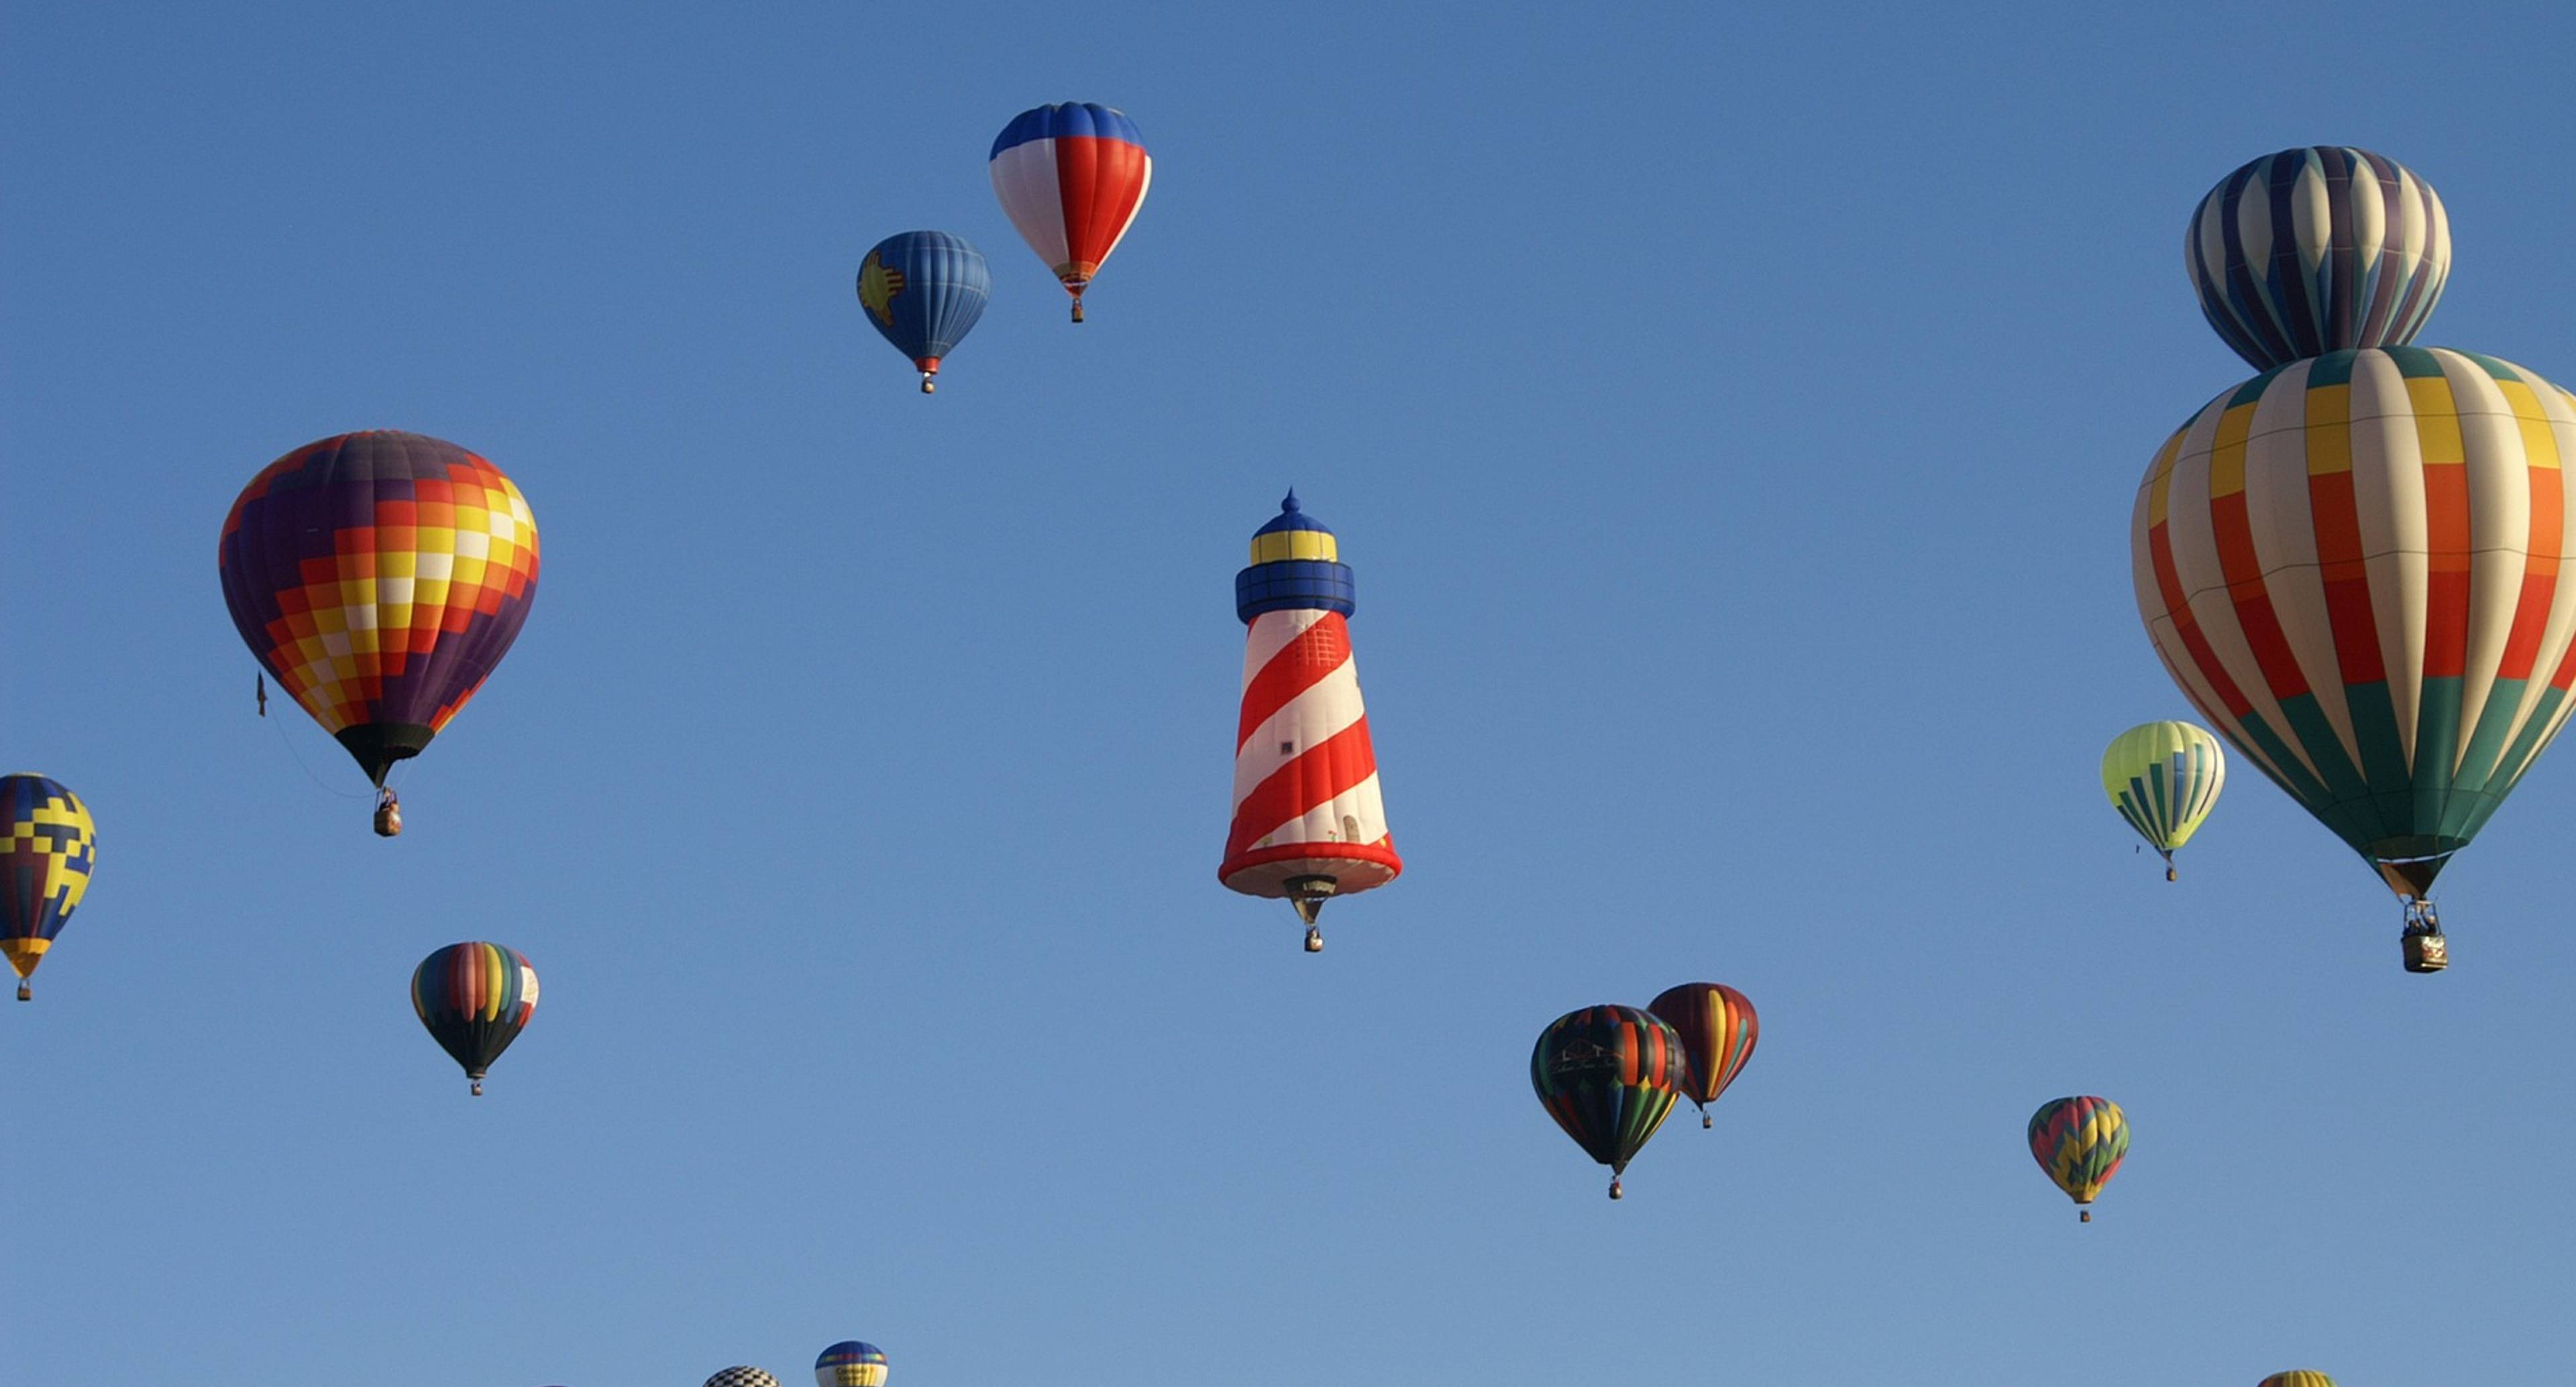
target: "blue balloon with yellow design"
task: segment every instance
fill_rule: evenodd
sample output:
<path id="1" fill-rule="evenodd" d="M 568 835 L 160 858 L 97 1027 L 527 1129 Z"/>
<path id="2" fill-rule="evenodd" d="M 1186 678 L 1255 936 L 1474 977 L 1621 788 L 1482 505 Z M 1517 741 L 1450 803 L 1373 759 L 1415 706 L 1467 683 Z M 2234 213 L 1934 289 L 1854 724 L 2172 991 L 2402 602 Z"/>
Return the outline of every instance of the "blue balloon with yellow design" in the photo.
<path id="1" fill-rule="evenodd" d="M 0 842 L 0 948 L 19 977 L 18 1000 L 31 1000 L 31 976 L 81 901 L 91 877 L 95 854 L 95 828 L 87 808 L 66 786 L 33 772 L 0 776 L 0 815 L 6 815 L 5 842 Z"/>
<path id="2" fill-rule="evenodd" d="M 885 1354 L 873 1345 L 860 1341 L 852 1340 L 837 1343 L 824 1350 L 817 1360 L 815 1374 L 818 1387 L 886 1387 L 889 1369 Z"/>
<path id="3" fill-rule="evenodd" d="M 889 237 L 867 252 L 859 272 L 856 291 L 869 322 L 920 370 L 922 393 L 933 393 L 941 361 L 978 321 L 989 297 L 989 271 L 983 255 L 965 239 L 939 231 L 912 231 Z"/>

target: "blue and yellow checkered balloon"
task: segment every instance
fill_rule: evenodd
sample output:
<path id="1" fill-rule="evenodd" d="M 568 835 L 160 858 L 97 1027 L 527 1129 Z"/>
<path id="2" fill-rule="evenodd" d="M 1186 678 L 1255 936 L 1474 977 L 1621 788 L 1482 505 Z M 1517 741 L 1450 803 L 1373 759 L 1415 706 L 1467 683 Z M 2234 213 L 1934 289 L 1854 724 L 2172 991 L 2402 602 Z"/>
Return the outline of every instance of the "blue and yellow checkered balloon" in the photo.
<path id="1" fill-rule="evenodd" d="M 91 876 L 95 854 L 95 828 L 89 813 L 78 797 L 60 783 L 35 773 L 18 773 L 0 777 L 0 814 L 5 814 L 5 839 L 0 839 L 0 948 L 21 980 L 19 999 L 26 1000 L 32 995 L 27 982 L 82 899 Z"/>

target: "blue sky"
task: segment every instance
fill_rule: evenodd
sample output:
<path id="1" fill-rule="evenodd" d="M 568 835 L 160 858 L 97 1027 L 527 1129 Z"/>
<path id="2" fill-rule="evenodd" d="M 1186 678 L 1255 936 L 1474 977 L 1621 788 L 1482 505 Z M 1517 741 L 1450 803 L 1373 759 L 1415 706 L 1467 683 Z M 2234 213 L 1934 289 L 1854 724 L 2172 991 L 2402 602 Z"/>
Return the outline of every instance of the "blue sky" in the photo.
<path id="1" fill-rule="evenodd" d="M 2126 574 L 2129 497 L 2165 433 L 2247 372 L 2202 324 L 2179 266 L 2183 223 L 2203 190 L 2247 157 L 2312 141 L 2380 149 L 2440 189 L 2458 247 L 2448 295 L 2424 336 L 2575 379 L 2563 57 L 2576 26 L 2560 8 L 2358 6 L 2294 23 L 2217 5 L 1894 17 L 1875 7 L 1110 7 L 89 5 L 12 5 L 0 44 L 0 460 L 8 506 L 0 759 L 71 783 L 100 821 L 97 883 L 28 1005 L 0 1015 L 13 1195 L 0 1272 L 0 1360 L 17 1382 L 325 1381 L 686 1384 L 740 1361 L 796 1381 L 834 1339 L 882 1344 L 901 1387 L 1081 1376 L 1132 1384 L 1477 1383 L 1534 1373 L 1608 1381 L 2240 1383 L 2306 1365 L 2356 1387 L 2546 1379 L 2569 1359 L 2565 1087 L 2571 753 L 2545 760 L 2442 885 L 2452 971 L 2402 975 L 2393 901 L 2333 838 L 2245 767 L 2169 888 L 2099 794 L 2100 746 L 2132 722 L 2187 713 L 2140 630 Z M 215 581 L 215 531 L 242 483 L 295 445 L 355 427 L 407 427 L 484 452 L 526 491 L 546 544 L 537 607 L 503 671 L 405 778 L 406 836 L 368 837 L 361 777 L 293 708 L 263 723 Z M 1287 910 L 1218 887 L 1240 648 L 1230 575 L 1291 483 L 1358 571 L 1357 647 L 1404 879 L 1330 912 L 1331 951 L 1307 959 Z M 1700 977 L 1752 995 L 1765 1038 L 1707 1134 L 1679 1120 L 1637 1158 L 1621 1205 L 1527 1092 L 1527 1047 L 1556 1014 Z M 1076 327 L 990 196 L 984 151 L 1013 112 L 1055 99 L 1122 106 L 1154 151 L 1154 192 Z M 964 234 L 992 259 L 994 301 L 925 400 L 851 295 L 866 247 L 917 226 Z M 472 937 L 530 954 L 545 1000 L 479 1103 L 410 1016 L 403 986 L 421 954 Z M 2137 1145 L 2087 1228 L 2021 1149 L 2029 1110 L 2070 1091 L 2122 1101 Z"/>

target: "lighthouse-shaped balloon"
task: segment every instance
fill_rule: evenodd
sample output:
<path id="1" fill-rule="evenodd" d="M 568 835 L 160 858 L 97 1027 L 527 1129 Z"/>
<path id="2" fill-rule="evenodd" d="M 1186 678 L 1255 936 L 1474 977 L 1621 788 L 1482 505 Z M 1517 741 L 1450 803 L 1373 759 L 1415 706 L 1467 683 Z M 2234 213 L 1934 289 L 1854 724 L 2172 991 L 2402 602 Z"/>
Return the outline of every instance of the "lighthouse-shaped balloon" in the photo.
<path id="1" fill-rule="evenodd" d="M 1355 607 L 1351 568 L 1339 562 L 1335 535 L 1303 512 L 1292 490 L 1279 514 L 1253 536 L 1250 564 L 1236 578 L 1237 615 L 1249 628 L 1237 742 L 1232 824 L 1218 876 L 1228 888 L 1249 895 L 1290 900 L 1307 927 L 1306 951 L 1322 950 L 1317 917 L 1327 898 L 1368 890 L 1393 880 L 1403 868 L 1391 840 L 1346 622 Z"/>

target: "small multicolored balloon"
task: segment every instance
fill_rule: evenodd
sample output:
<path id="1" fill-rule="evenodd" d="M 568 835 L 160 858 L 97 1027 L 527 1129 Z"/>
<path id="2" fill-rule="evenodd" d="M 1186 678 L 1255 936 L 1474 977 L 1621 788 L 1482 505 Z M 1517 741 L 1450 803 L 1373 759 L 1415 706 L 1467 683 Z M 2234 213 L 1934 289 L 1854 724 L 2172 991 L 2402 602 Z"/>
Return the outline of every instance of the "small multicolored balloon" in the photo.
<path id="1" fill-rule="evenodd" d="M 95 862 L 95 828 L 88 809 L 67 787 L 40 774 L 21 772 L 0 777 L 0 875 L 0 947 L 19 978 L 18 1000 L 32 1000 L 32 975 L 84 897 Z"/>
<path id="2" fill-rule="evenodd" d="M 1680 1038 L 1688 1065 L 1681 1091 L 1701 1110 L 1704 1129 L 1714 1126 L 1705 1106 L 1716 1101 L 1747 1063 L 1758 1041 L 1759 1018 L 1745 994 L 1725 985 L 1702 982 L 1675 986 L 1658 995 L 1647 1009 L 1671 1025 Z"/>
<path id="3" fill-rule="evenodd" d="M 2251 161 L 2220 182 L 2199 204 L 2186 239 L 2186 265 L 2209 323 L 2232 349 L 2260 371 L 2338 350 L 2405 345 L 2413 340 L 2440 297 L 2451 261 L 2447 214 L 2431 186 L 2393 160 L 2356 148 L 2320 146 L 2286 150 Z"/>
<path id="4" fill-rule="evenodd" d="M 2270 1375 L 2260 1381 L 2257 1387 L 2336 1387 L 2334 1380 L 2326 1374 L 2310 1370 L 2291 1370 Z"/>
<path id="5" fill-rule="evenodd" d="M 2166 862 L 2168 881 L 2176 879 L 2172 856 L 2208 817 L 2224 785 L 2225 760 L 2216 737 L 2190 722 L 2162 721 L 2136 726 L 2115 739 L 2106 750 L 2101 767 L 2103 785 L 2117 811 Z"/>
<path id="6" fill-rule="evenodd" d="M 1660 1127 L 1676 1101 L 1688 1067 L 1679 1036 L 1671 1025 L 1650 1012 L 1631 1007 L 1605 1004 L 1572 1011 L 1551 1024 L 1540 1036 L 1531 1057 L 1531 1081 L 1551 1117 L 1589 1156 L 1613 1170 L 1609 1198 L 1623 1198 L 1620 1178 L 1626 1165 Z"/>
<path id="7" fill-rule="evenodd" d="M 370 431 L 329 437 L 289 453 L 260 472 L 241 493 L 224 522 L 218 562 L 225 600 L 238 631 L 264 670 L 346 749 L 380 789 L 393 763 L 419 754 L 479 690 L 517 637 L 531 608 L 539 570 L 538 535 L 529 506 L 514 484 L 487 460 L 450 442 L 399 431 Z"/>
<path id="8" fill-rule="evenodd" d="M 2081 1208 L 2080 1221 L 2090 1222 L 2089 1206 L 2116 1172 L 2129 1148 L 2129 1130 L 2120 1107 L 2106 1098 L 2074 1095 L 2044 1104 L 2030 1120 L 2027 1133 L 2031 1153 L 2052 1181 Z"/>
<path id="9" fill-rule="evenodd" d="M 987 166 L 998 200 L 1020 234 L 1073 297 L 1071 321 L 1084 321 L 1083 293 L 1131 225 L 1151 183 L 1152 163 L 1134 123 L 1122 111 L 1094 103 L 1065 103 L 1035 107 L 1016 116 L 995 139 Z"/>
<path id="10" fill-rule="evenodd" d="M 771 1374 L 759 1368 L 745 1365 L 724 1368 L 706 1379 L 703 1387 L 781 1387 L 779 1381 Z"/>
<path id="11" fill-rule="evenodd" d="M 503 946 L 480 941 L 454 944 L 433 952 L 416 968 L 410 991 L 417 1016 L 438 1044 L 467 1072 L 473 1096 L 480 1096 L 487 1070 L 518 1036 L 531 1018 L 539 996 L 538 976 L 526 957 Z"/>
<path id="12" fill-rule="evenodd" d="M 921 393 L 935 393 L 935 377 L 943 360 L 978 322 L 989 297 L 989 271 L 983 255 L 963 238 L 937 231 L 912 231 L 889 237 L 867 252 L 858 274 L 857 294 L 869 322 L 921 372 Z"/>
<path id="13" fill-rule="evenodd" d="M 886 1355 L 872 1344 L 853 1340 L 836 1343 L 822 1352 L 815 1365 L 817 1387 L 886 1387 L 889 1370 Z"/>

